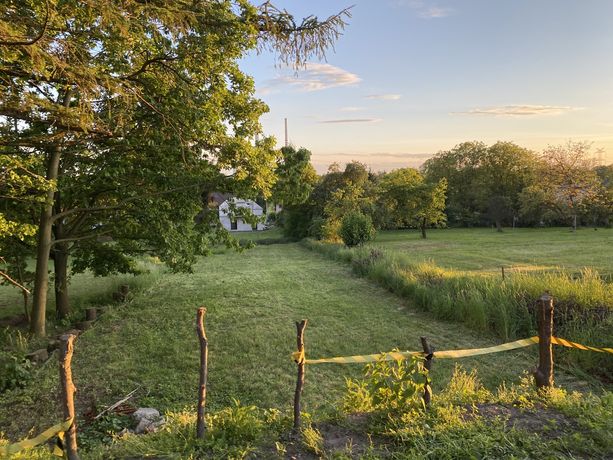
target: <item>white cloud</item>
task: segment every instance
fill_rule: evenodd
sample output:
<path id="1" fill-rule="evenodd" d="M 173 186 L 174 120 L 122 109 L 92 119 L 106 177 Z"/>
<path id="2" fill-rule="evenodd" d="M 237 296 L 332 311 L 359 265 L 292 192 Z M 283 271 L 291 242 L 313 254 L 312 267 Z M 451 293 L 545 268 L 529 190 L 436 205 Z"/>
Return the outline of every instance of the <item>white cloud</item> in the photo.
<path id="1" fill-rule="evenodd" d="M 376 100 L 397 100 L 403 97 L 399 94 L 372 94 L 370 95 L 363 96 L 367 99 Z"/>
<path id="2" fill-rule="evenodd" d="M 507 105 L 503 106 L 482 108 L 474 108 L 470 110 L 461 112 L 452 112 L 452 114 L 471 115 L 500 116 L 520 117 L 546 115 L 558 115 L 582 109 L 578 107 L 541 105 Z"/>
<path id="3" fill-rule="evenodd" d="M 451 8 L 434 6 L 421 10 L 418 14 L 419 17 L 428 19 L 437 18 L 441 18 L 446 17 L 453 13 L 454 10 Z"/>
<path id="4" fill-rule="evenodd" d="M 372 123 L 381 121 L 381 119 L 375 118 L 353 118 L 351 119 L 339 119 L 323 120 L 318 123 L 322 123 L 325 124 L 356 123 Z"/>
<path id="5" fill-rule="evenodd" d="M 347 107 L 343 107 L 339 109 L 339 111 L 344 112 L 356 112 L 364 110 L 364 107 L 359 107 L 349 106 Z"/>
<path id="6" fill-rule="evenodd" d="M 335 66 L 325 63 L 307 63 L 304 69 L 300 69 L 296 74 L 283 74 L 267 82 L 267 85 L 259 90 L 261 94 L 267 94 L 272 92 L 273 88 L 283 86 L 289 86 L 294 88 L 299 91 L 310 92 L 323 90 L 336 87 L 357 85 L 361 80 L 360 76 Z"/>
<path id="7" fill-rule="evenodd" d="M 411 8 L 411 9 L 415 10 L 418 17 L 428 19 L 443 18 L 452 14 L 455 10 L 450 7 L 436 5 L 434 2 L 426 0 L 397 0 L 397 5 Z"/>

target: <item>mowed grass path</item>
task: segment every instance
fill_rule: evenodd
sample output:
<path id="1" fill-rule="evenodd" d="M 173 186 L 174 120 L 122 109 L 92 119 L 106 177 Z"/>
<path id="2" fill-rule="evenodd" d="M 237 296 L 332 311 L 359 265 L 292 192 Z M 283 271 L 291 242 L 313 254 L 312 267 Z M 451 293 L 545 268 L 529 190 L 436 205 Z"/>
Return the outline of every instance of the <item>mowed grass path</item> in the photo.
<path id="1" fill-rule="evenodd" d="M 473 229 L 444 229 L 428 230 L 426 240 L 421 239 L 418 231 L 412 230 L 379 232 L 372 245 L 414 257 L 416 262 L 433 261 L 441 267 L 474 272 L 500 272 L 502 265 L 507 269 L 532 270 L 552 270 L 563 268 L 572 271 L 579 271 L 586 267 L 594 268 L 603 274 L 613 274 L 613 229 L 580 229 L 575 233 L 565 228 L 526 229 L 527 228 L 506 229 L 501 233 L 491 229 L 475 228 Z"/>
<path id="2" fill-rule="evenodd" d="M 295 366 L 290 360 L 290 353 L 295 350 L 295 321 L 307 317 L 306 342 L 307 356 L 316 357 L 374 353 L 394 349 L 419 349 L 419 337 L 425 334 L 438 349 L 490 346 L 500 342 L 492 337 L 478 335 L 460 325 L 434 320 L 427 314 L 416 311 L 392 294 L 363 279 L 354 277 L 346 265 L 330 261 L 295 244 L 258 247 L 240 254 L 231 252 L 213 255 L 200 261 L 193 274 L 166 274 L 127 305 L 114 307 L 76 341 L 73 368 L 79 413 L 84 413 L 92 404 L 109 405 L 137 387 L 141 387 L 136 404 L 167 410 L 191 409 L 195 405 L 198 367 L 198 343 L 194 327 L 196 307 L 207 305 L 207 329 L 210 346 L 209 407 L 213 409 L 228 405 L 234 397 L 247 404 L 290 409 L 294 389 Z M 13 437 L 23 436 L 30 427 L 43 428 L 60 419 L 57 403 L 57 363 L 53 358 L 35 375 L 37 380 L 23 390 L 13 390 L 0 396 L 0 430 Z M 304 401 L 306 411 L 316 411 L 336 402 L 343 392 L 345 377 L 357 377 L 361 371 L 360 365 L 319 365 L 307 367 Z M 490 387 L 518 379 L 523 371 L 532 368 L 536 362 L 535 347 L 525 351 L 514 351 L 461 360 L 465 368 L 478 368 L 480 378 Z M 435 391 L 448 381 L 454 365 L 451 360 L 435 360 L 433 376 Z"/>

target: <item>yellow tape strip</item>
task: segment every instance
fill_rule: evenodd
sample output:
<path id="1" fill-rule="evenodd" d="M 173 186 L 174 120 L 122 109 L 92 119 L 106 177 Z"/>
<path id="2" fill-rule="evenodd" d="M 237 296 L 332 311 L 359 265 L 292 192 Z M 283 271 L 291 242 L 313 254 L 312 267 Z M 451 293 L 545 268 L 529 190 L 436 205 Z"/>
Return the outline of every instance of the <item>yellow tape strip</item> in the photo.
<path id="1" fill-rule="evenodd" d="M 605 348 L 607 347 L 600 348 L 592 347 L 569 341 L 565 339 L 554 337 L 552 337 L 552 343 L 570 348 L 575 348 L 587 351 L 591 351 L 605 353 L 609 353 L 613 354 L 613 348 Z"/>
<path id="2" fill-rule="evenodd" d="M 470 349 L 452 350 L 436 352 L 434 354 L 434 358 L 461 358 L 505 351 L 521 348 L 533 345 L 539 343 L 539 338 L 535 336 L 533 337 L 519 340 L 495 346 L 475 349 Z"/>
<path id="3" fill-rule="evenodd" d="M 314 359 L 305 359 L 304 351 L 292 353 L 292 358 L 296 363 L 303 362 L 307 364 L 319 364 L 323 363 L 346 364 L 375 362 L 380 360 L 389 361 L 403 360 L 413 356 L 422 356 L 423 352 L 412 351 L 400 352 L 391 352 L 366 355 L 358 355 L 342 357 L 338 357 Z M 540 343 L 538 336 L 532 337 L 485 348 L 453 350 L 439 351 L 434 353 L 434 358 L 451 359 L 469 357 L 511 350 L 525 347 Z M 613 353 L 613 348 L 599 348 L 587 346 L 565 340 L 560 338 L 552 337 L 552 343 L 567 347 L 591 351 Z"/>
<path id="4" fill-rule="evenodd" d="M 71 426 L 73 422 L 72 418 L 57 424 L 47 429 L 34 438 L 26 439 L 16 443 L 5 446 L 0 446 L 0 456 L 9 456 L 23 450 L 35 447 L 45 442 L 57 434 L 67 431 Z"/>

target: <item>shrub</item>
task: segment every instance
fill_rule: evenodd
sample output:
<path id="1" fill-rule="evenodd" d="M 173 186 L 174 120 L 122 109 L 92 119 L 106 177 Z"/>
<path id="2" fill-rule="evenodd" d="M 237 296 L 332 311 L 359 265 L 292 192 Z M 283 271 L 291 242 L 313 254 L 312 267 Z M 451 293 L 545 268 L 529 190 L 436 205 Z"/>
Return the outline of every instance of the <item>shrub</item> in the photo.
<path id="1" fill-rule="evenodd" d="M 339 243 L 342 241 L 340 237 L 340 231 L 341 221 L 331 218 L 326 220 L 322 226 L 322 240 L 333 243 Z"/>
<path id="2" fill-rule="evenodd" d="M 370 217 L 359 212 L 350 212 L 342 219 L 339 234 L 346 246 L 351 247 L 361 245 L 375 238 L 375 230 Z"/>
<path id="3" fill-rule="evenodd" d="M 324 227 L 326 223 L 325 219 L 321 217 L 317 217 L 312 220 L 308 233 L 310 237 L 312 237 L 318 240 L 322 240 L 324 237 Z"/>
<path id="4" fill-rule="evenodd" d="M 282 231 L 284 236 L 300 239 L 307 237 L 311 219 L 311 210 L 306 206 L 300 205 L 298 206 L 287 206 L 282 210 L 277 219 L 277 224 L 282 226 Z"/>

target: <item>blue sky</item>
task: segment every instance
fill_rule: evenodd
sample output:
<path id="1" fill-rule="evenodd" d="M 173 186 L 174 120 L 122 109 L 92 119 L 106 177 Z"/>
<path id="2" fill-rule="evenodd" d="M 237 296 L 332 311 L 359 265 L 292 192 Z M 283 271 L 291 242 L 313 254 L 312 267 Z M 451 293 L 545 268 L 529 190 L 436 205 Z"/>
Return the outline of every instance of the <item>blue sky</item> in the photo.
<path id="1" fill-rule="evenodd" d="M 280 146 L 284 138 L 283 119 L 288 118 L 290 143 L 311 149 L 313 162 L 319 172 L 325 171 L 330 163 L 358 160 L 377 170 L 419 165 L 432 154 L 468 140 L 480 140 L 490 144 L 503 139 L 539 151 L 550 144 L 561 144 L 569 139 L 593 141 L 593 150 L 604 149 L 601 160 L 607 163 L 613 162 L 613 1 L 607 0 L 498 0 L 277 0 L 274 4 L 300 16 L 313 14 L 323 18 L 353 4 L 352 17 L 344 33 L 324 62 L 314 61 L 298 72 L 276 66 L 274 56 L 268 53 L 250 56 L 243 61 L 242 68 L 255 78 L 258 96 L 270 106 L 270 113 L 262 118 L 265 133 L 276 136 Z"/>

